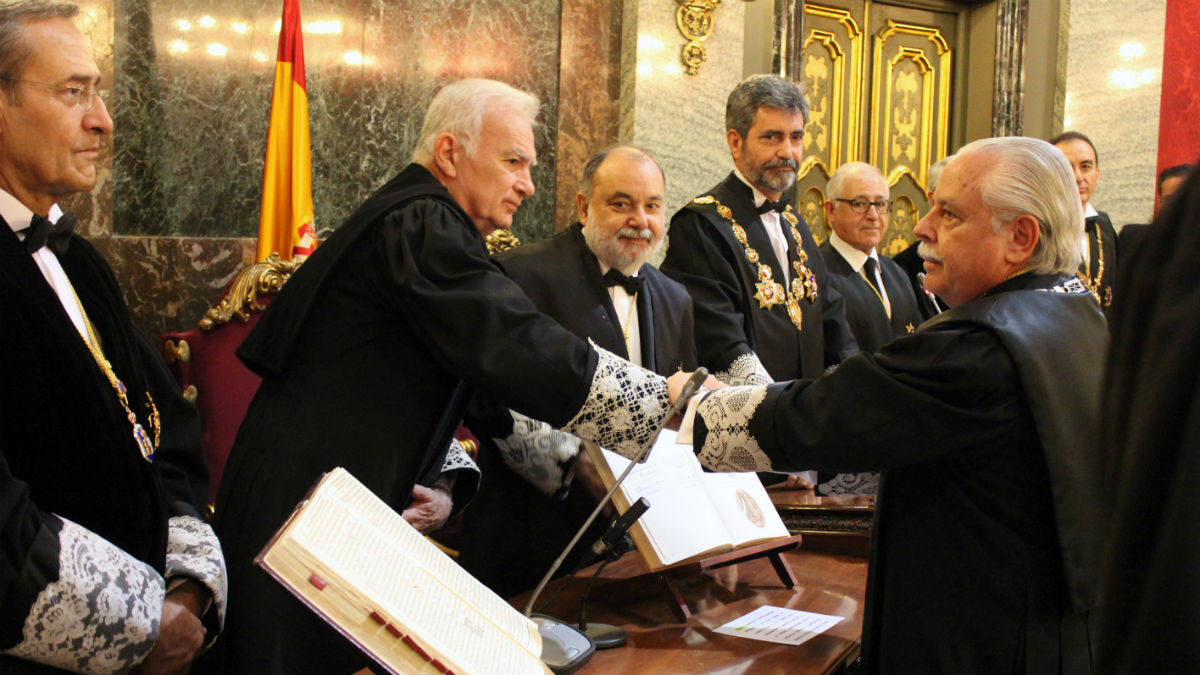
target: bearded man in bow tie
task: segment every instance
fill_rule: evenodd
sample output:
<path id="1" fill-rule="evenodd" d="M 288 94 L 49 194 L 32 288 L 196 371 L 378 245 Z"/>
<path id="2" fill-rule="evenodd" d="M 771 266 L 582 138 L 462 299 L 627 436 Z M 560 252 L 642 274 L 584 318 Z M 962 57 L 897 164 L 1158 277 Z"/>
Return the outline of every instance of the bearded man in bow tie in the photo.
<path id="1" fill-rule="evenodd" d="M 541 311 L 578 336 L 660 375 L 696 369 L 692 301 L 685 289 L 648 263 L 664 242 L 665 174 L 656 160 L 643 149 L 620 145 L 595 154 L 585 165 L 576 201 L 579 221 L 548 240 L 506 251 L 495 259 Z M 509 597 L 534 586 L 594 508 L 597 500 L 578 479 L 566 486 L 565 475 L 592 475 L 578 438 L 547 429 L 493 443 L 486 435 L 478 460 L 485 476 L 471 508 L 465 511 L 459 563 L 497 593 Z M 568 572 L 607 527 L 599 520 L 567 559 L 561 570 Z M 553 448 L 552 453 L 536 452 L 536 448 Z"/>

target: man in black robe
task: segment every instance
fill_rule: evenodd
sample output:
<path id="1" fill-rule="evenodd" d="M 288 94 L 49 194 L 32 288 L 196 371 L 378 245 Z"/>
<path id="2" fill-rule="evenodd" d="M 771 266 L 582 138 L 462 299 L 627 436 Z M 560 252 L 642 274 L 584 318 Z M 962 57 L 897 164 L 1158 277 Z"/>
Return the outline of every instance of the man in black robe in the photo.
<path id="1" fill-rule="evenodd" d="M 531 125 L 538 108 L 537 98 L 495 81 L 466 80 L 447 86 L 432 100 L 412 163 L 373 195 L 294 273 L 237 353 L 263 380 L 234 443 L 218 496 L 214 523 L 229 559 L 231 590 L 239 599 L 228 619 L 229 632 L 205 666 L 237 672 L 352 672 L 364 663 L 361 655 L 262 572 L 254 569 L 251 561 L 322 473 L 341 465 L 397 511 L 406 508 L 415 485 L 440 471 L 448 443 L 473 392 L 479 390 L 516 411 L 623 453 L 637 452 L 650 436 L 666 410 L 666 381 L 572 335 L 541 313 L 488 258 L 481 233 L 510 225 L 514 211 L 535 190 L 529 174 L 536 157 Z"/>
<path id="2" fill-rule="evenodd" d="M 1080 277 L 1098 298 L 1102 307 L 1107 311 L 1113 300 L 1113 294 L 1120 254 L 1119 237 L 1107 213 L 1097 211 L 1092 202 L 1100 177 L 1100 170 L 1097 150 L 1089 138 L 1078 131 L 1066 131 L 1049 141 L 1061 150 L 1071 163 L 1079 196 L 1084 207 L 1085 221 L 1085 235 L 1081 236 L 1080 247 L 1083 253 L 1083 261 L 1078 272 Z"/>
<path id="3" fill-rule="evenodd" d="M 540 310 L 575 334 L 635 363 L 664 375 L 696 369 L 691 298 L 685 289 L 646 262 L 660 249 L 664 233 L 665 181 L 661 167 L 647 152 L 622 145 L 596 154 L 585 165 L 577 205 L 580 221 L 548 240 L 515 248 L 495 258 Z M 464 515 L 459 564 L 502 596 L 510 596 L 535 586 L 596 505 L 596 497 L 577 481 L 561 496 L 563 470 L 588 471 L 590 463 L 574 437 L 544 429 L 536 434 L 539 443 L 556 450 L 556 462 L 540 461 L 547 454 L 523 451 L 529 439 L 504 439 L 495 444 L 485 439 L 479 458 L 484 475 L 478 495 Z M 561 567 L 568 572 L 606 528 L 600 518 Z"/>
<path id="4" fill-rule="evenodd" d="M 1094 297 L 1075 276 L 1084 219 L 1067 161 L 1044 141 L 1019 137 L 979 140 L 963 148 L 945 170 L 929 214 L 916 226 L 930 288 L 952 308 L 876 352 L 855 355 L 822 378 L 757 387 L 729 387 L 693 399 L 694 439 L 701 463 L 719 471 L 813 466 L 831 470 L 882 470 L 868 582 L 863 651 L 867 672 L 1091 672 L 1088 615 L 1097 605 L 1098 548 L 1102 522 L 1101 457 L 1096 448 L 1101 377 L 1096 364 L 1104 358 L 1107 328 Z"/>
<path id="5" fill-rule="evenodd" d="M 729 384 L 753 384 L 816 375 L 858 349 L 847 325 L 841 296 L 830 286 L 828 273 L 807 224 L 784 200 L 784 194 L 792 187 L 803 151 L 803 137 L 809 106 L 801 90 L 793 83 L 775 76 L 755 75 L 740 83 L 728 97 L 726 112 L 727 139 L 736 169 L 724 180 L 683 207 L 671 220 L 668 249 L 661 270 L 687 287 L 695 306 L 698 362 Z"/>
<path id="6" fill-rule="evenodd" d="M 828 241 L 819 247 L 829 269 L 832 285 L 844 297 L 847 321 L 856 341 L 863 350 L 873 352 L 894 338 L 912 332 L 923 320 L 917 308 L 917 299 L 902 269 L 890 259 L 879 255 L 876 248 L 887 228 L 890 206 L 888 185 L 882 174 L 873 166 L 859 162 L 848 162 L 839 167 L 829 181 L 825 205 L 826 219 L 832 230 Z"/>
<path id="7" fill-rule="evenodd" d="M 183 672 L 207 639 L 215 639 L 225 602 L 224 566 L 218 542 L 200 514 L 208 488 L 196 411 L 183 400 L 161 359 L 136 329 L 108 263 L 87 241 L 73 233 L 74 219 L 54 209 L 54 203 L 95 186 L 97 150 L 113 124 L 98 90 L 100 74 L 88 44 L 71 22 L 78 12 L 74 5 L 6 4 L 0 7 L 0 222 L 0 402 L 0 568 L 0 673 Z"/>
<path id="8" fill-rule="evenodd" d="M 1200 251 L 1200 173 L 1193 171 L 1175 197 L 1167 202 L 1129 257 L 1123 257 L 1114 303 L 1109 314 L 1113 343 L 1107 364 L 1101 442 L 1107 464 L 1105 489 L 1111 517 L 1107 518 L 1103 604 L 1098 614 L 1098 673 L 1191 673 L 1200 669 L 1200 549 L 1196 531 L 1200 510 L 1194 491 L 1200 478 L 1200 331 L 1200 279 L 1195 270 Z"/>

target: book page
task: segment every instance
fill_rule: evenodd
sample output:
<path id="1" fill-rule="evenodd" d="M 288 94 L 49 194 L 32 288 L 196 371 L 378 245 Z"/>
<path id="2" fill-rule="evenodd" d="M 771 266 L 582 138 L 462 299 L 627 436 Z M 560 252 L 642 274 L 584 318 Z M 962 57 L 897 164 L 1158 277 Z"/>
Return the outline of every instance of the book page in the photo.
<path id="1" fill-rule="evenodd" d="M 703 474 L 702 483 L 717 511 L 734 546 L 739 547 L 780 537 L 786 537 L 790 534 L 756 473 L 723 473 L 710 472 Z"/>
<path id="2" fill-rule="evenodd" d="M 530 672 L 531 660 L 540 666 L 540 640 L 535 625 L 454 563 L 348 473 L 339 469 L 331 474 L 294 521 L 289 534 L 292 541 L 377 602 L 380 609 L 434 649 L 452 660 L 463 672 Z M 497 639 L 499 630 L 512 639 Z"/>
<path id="3" fill-rule="evenodd" d="M 619 489 L 631 503 L 644 496 L 651 506 L 640 518 L 639 522 L 662 562 L 667 565 L 708 552 L 718 552 L 730 548 L 731 541 L 722 524 L 722 520 L 701 485 L 702 476 L 691 446 L 675 444 L 675 432 L 663 429 L 645 464 L 636 466 Z M 619 477 L 631 461 L 604 449 L 602 454 L 614 476 Z"/>

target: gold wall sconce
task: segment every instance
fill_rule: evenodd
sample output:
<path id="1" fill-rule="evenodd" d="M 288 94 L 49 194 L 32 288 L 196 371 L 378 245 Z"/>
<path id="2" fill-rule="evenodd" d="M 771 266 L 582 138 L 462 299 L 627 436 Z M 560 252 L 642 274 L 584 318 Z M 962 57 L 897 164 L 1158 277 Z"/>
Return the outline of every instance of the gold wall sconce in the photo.
<path id="1" fill-rule="evenodd" d="M 713 28 L 713 13 L 720 0 L 677 0 L 679 4 L 676 14 L 676 22 L 681 34 L 689 41 L 682 47 L 681 58 L 688 75 L 696 75 L 699 69 L 706 61 L 706 51 L 701 43 L 711 35 Z"/>

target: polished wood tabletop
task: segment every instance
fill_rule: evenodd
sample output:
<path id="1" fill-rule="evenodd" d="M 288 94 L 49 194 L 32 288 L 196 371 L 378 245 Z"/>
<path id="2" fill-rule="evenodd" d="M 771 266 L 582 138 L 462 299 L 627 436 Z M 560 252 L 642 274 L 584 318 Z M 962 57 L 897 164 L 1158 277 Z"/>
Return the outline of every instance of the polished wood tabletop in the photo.
<path id="1" fill-rule="evenodd" d="M 579 674 L 600 674 L 805 673 L 831 672 L 857 655 L 861 633 L 867 564 L 864 558 L 800 550 L 783 554 L 799 583 L 794 589 L 785 588 L 767 559 L 759 559 L 715 570 L 701 571 L 694 568 L 673 571 L 676 584 L 689 605 L 692 614 L 684 623 L 675 618 L 657 576 L 650 574 L 636 551 L 604 569 L 587 603 L 587 620 L 618 625 L 628 632 L 628 645 L 595 653 Z M 714 633 L 718 627 L 763 605 L 769 605 L 845 617 L 842 622 L 798 647 Z M 540 612 L 573 622 L 577 619 L 580 597 L 593 567 L 574 579 Z M 512 601 L 519 609 L 525 605 L 526 595 Z M 558 580 L 548 590 L 546 597 L 557 588 Z"/>

